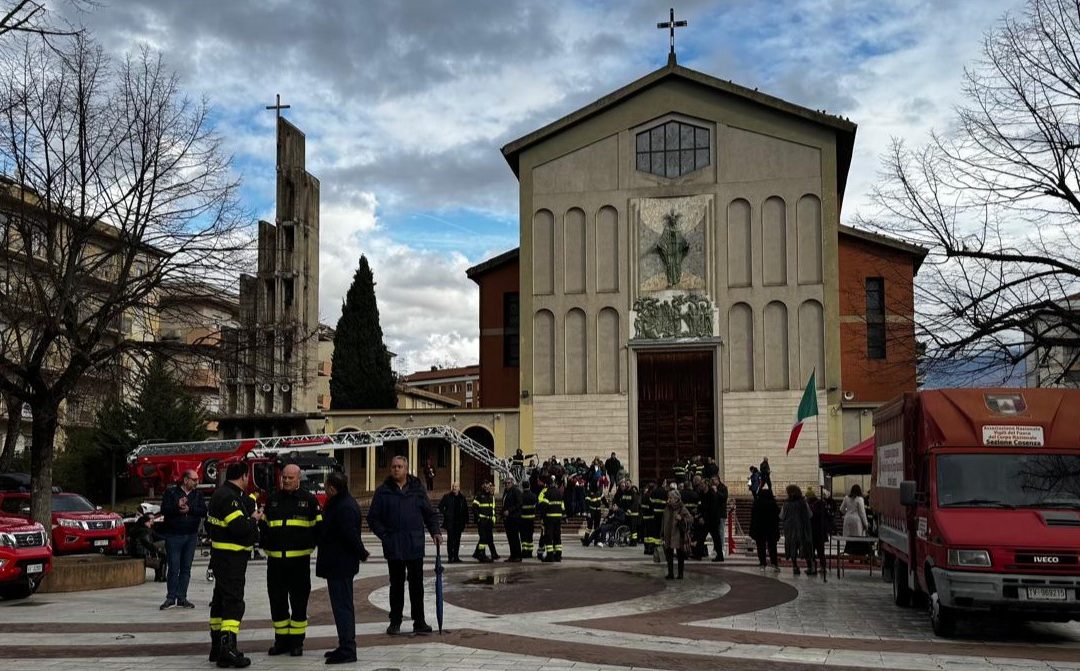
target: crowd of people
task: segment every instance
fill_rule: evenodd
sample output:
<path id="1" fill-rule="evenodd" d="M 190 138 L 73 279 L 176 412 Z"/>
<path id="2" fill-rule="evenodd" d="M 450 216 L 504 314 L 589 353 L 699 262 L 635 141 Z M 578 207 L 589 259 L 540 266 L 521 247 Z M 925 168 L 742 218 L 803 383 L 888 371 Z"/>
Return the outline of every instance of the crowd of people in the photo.
<path id="1" fill-rule="evenodd" d="M 201 524 L 205 524 L 210 540 L 210 566 L 215 582 L 209 611 L 210 647 L 209 660 L 221 668 L 246 668 L 252 660 L 237 649 L 237 639 L 245 611 L 246 570 L 256 544 L 261 547 L 267 561 L 266 586 L 275 638 L 268 655 L 302 656 L 308 621 L 307 608 L 311 590 L 311 557 L 315 555 L 315 576 L 324 579 L 338 635 L 338 647 L 324 654 L 327 665 L 356 662 L 356 642 L 353 583 L 360 564 L 370 557 L 361 537 L 363 515 L 343 473 L 331 472 L 325 483 L 327 498 L 323 507 L 313 494 L 301 487 L 299 466 L 289 464 L 282 469 L 281 488 L 271 493 L 262 507 L 256 506 L 254 495 L 248 493 L 248 466 L 242 462 L 228 465 L 224 481 L 207 503 L 194 486 L 194 472 L 185 473 L 182 481 L 167 489 L 162 504 L 164 550 L 153 542 L 149 518 L 140 518 L 135 545 L 147 560 L 167 554 L 167 597 L 161 608 L 195 608 L 186 598 L 196 535 Z M 413 633 L 430 633 L 433 629 L 425 622 L 422 572 L 426 533 L 438 547 L 442 542 L 438 513 L 431 504 L 426 486 L 408 472 L 408 461 L 399 455 L 391 461 L 391 473 L 375 493 L 365 519 L 370 529 L 381 542 L 390 584 L 389 636 L 401 633 L 406 583 L 409 591 Z"/>
<path id="2" fill-rule="evenodd" d="M 782 505 L 776 499 L 773 489 L 770 466 L 766 457 L 759 467 L 751 466 L 747 484 L 753 497 L 749 534 L 756 546 L 759 566 L 763 571 L 769 567 L 779 573 L 778 542 L 783 537 L 786 558 L 791 561 L 793 575 L 801 575 L 800 559 L 808 575 L 827 575 L 826 544 L 833 535 L 836 507 L 828 491 L 823 489 L 820 498 L 811 486 L 804 492 L 797 484 L 788 484 L 785 489 L 786 498 Z M 869 525 L 865 503 L 860 485 L 855 484 L 838 508 L 843 518 L 843 537 L 864 537 L 868 535 Z M 843 552 L 851 555 L 866 554 L 871 550 L 868 542 L 849 541 Z"/>
<path id="3" fill-rule="evenodd" d="M 554 456 L 539 464 L 532 460 L 526 467 L 526 456 L 519 449 L 511 460 L 511 476 L 505 479 L 501 503 L 501 514 L 508 550 L 507 563 L 534 558 L 547 562 L 560 562 L 563 554 L 562 525 L 567 518 L 586 521 L 581 541 L 586 546 L 617 541 L 632 546 L 642 545 L 645 553 L 667 561 L 669 579 L 682 579 L 686 559 L 702 560 L 712 554 L 712 561 L 724 561 L 725 528 L 728 515 L 728 489 L 719 476 L 719 468 L 714 459 L 698 457 L 675 465 L 671 478 L 646 482 L 642 488 L 628 478 L 615 452 L 606 460 L 597 457 L 590 463 L 581 458 L 559 460 Z M 460 563 L 460 537 L 470 519 L 476 523 L 479 538 L 471 556 L 483 564 L 501 559 L 495 544 L 496 504 L 492 485 L 486 482 L 470 503 L 455 483 L 438 505 L 446 532 L 449 562 Z"/>
<path id="4" fill-rule="evenodd" d="M 447 530 L 447 561 L 459 564 L 462 533 L 471 519 L 479 534 L 471 556 L 483 564 L 500 559 L 494 536 L 497 516 L 501 516 L 510 563 L 531 559 L 560 563 L 563 553 L 562 525 L 568 517 L 585 520 L 581 541 L 586 546 L 615 542 L 644 548 L 644 553 L 667 565 L 667 579 L 683 579 L 686 560 L 723 561 L 730 494 L 714 459 L 698 457 L 675 465 L 671 478 L 636 484 L 627 475 L 615 453 L 605 460 L 551 459 L 525 467 L 520 449 L 511 462 L 520 479 L 507 475 L 498 508 L 492 483 L 485 483 L 470 502 L 456 485 L 433 507 L 426 484 L 410 474 L 406 457 L 393 457 L 388 478 L 377 488 L 366 516 L 367 525 L 381 542 L 390 584 L 389 635 L 400 634 L 407 585 L 414 633 L 432 632 L 423 615 L 423 561 L 427 534 L 438 547 L 443 544 L 442 528 Z M 133 533 L 133 545 L 146 559 L 159 558 L 159 575 L 168 585 L 162 609 L 194 607 L 186 596 L 199 525 L 205 523 L 211 543 L 210 567 L 216 580 L 210 605 L 211 659 L 221 668 L 244 668 L 252 662 L 236 646 L 245 607 L 245 576 L 256 542 L 267 556 L 267 591 L 275 637 L 267 654 L 301 656 L 306 633 L 312 555 L 316 555 L 315 576 L 324 579 L 338 634 L 338 647 L 325 655 L 329 665 L 356 661 L 353 579 L 369 555 L 361 536 L 361 511 L 342 472 L 330 473 L 325 485 L 328 498 L 322 507 L 315 496 L 301 487 L 299 466 L 289 465 L 282 469 L 281 485 L 260 508 L 249 490 L 247 464 L 229 464 L 224 482 L 207 502 L 197 490 L 193 470 L 166 491 L 162 503 L 164 544 L 154 542 L 148 517 L 139 520 Z M 774 495 L 768 459 L 752 469 L 747 485 L 753 497 L 750 535 L 756 542 L 759 564 L 780 571 L 777 550 L 781 535 L 795 574 L 800 574 L 800 560 L 810 576 L 825 570 L 825 544 L 832 531 L 831 499 L 789 484 L 782 507 Z M 865 536 L 868 527 L 865 503 L 857 484 L 841 504 L 845 536 Z"/>

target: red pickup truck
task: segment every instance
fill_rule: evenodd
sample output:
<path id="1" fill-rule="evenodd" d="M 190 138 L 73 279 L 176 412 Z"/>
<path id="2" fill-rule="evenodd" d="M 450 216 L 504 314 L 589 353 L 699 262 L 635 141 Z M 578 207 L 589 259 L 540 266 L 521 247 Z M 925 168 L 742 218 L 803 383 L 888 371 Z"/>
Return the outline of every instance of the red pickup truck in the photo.
<path id="1" fill-rule="evenodd" d="M 0 515 L 0 599 L 16 599 L 25 598 L 34 593 L 44 577 L 52 569 L 52 554 L 48 534 L 40 524 L 26 521 L 22 518 Z"/>
<path id="2" fill-rule="evenodd" d="M 875 439 L 871 497 L 879 517 L 879 537 L 884 563 L 883 577 L 892 581 L 894 602 L 905 607 L 916 599 L 927 605 L 932 628 L 938 636 L 952 636 L 959 619 L 987 612 L 1033 620 L 1062 621 L 1080 619 L 1080 390 L 1048 389 L 945 389 L 906 394 L 878 408 L 874 413 Z"/>
<path id="3" fill-rule="evenodd" d="M 56 554 L 65 554 L 85 552 L 120 553 L 126 548 L 126 534 L 121 515 L 101 510 L 81 495 L 68 492 L 58 492 L 52 494 L 52 546 Z M 0 492 L 0 514 L 30 520 L 30 494 L 26 492 Z"/>

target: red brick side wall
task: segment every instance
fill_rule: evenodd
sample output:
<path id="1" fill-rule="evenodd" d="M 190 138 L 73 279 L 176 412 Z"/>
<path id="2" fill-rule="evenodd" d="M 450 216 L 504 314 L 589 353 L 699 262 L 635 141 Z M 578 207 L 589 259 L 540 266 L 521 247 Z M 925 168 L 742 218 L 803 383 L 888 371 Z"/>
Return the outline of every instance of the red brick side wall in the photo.
<path id="1" fill-rule="evenodd" d="M 916 370 L 913 287 L 915 258 L 910 254 L 888 246 L 873 243 L 841 234 L 839 238 L 839 289 L 842 390 L 855 393 L 852 402 L 879 402 L 888 400 L 905 391 L 914 391 L 916 386 Z M 867 359 L 866 310 L 865 280 L 869 277 L 884 278 L 886 321 L 886 358 L 882 360 Z"/>
<path id="2" fill-rule="evenodd" d="M 509 368 L 504 366 L 503 331 L 504 293 L 519 291 L 519 261 L 515 259 L 488 272 L 477 278 L 480 290 L 480 385 L 484 391 L 481 399 L 481 407 L 519 407 L 519 367 Z"/>

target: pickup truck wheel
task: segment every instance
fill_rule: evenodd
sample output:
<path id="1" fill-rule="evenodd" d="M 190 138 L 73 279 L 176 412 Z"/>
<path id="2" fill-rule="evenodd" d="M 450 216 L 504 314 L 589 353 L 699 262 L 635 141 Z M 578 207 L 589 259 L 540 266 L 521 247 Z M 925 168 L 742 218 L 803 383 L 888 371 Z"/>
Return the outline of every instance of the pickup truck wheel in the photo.
<path id="1" fill-rule="evenodd" d="M 7 600 L 14 600 L 27 598 L 36 591 L 37 586 L 35 582 L 31 581 L 25 583 L 0 587 L 0 598 Z"/>
<path id="2" fill-rule="evenodd" d="M 941 604 L 936 591 L 929 596 L 929 611 L 932 628 L 935 635 L 945 638 L 950 638 L 955 635 L 957 619 L 956 611 Z"/>
<path id="3" fill-rule="evenodd" d="M 912 598 L 911 590 L 908 584 L 908 570 L 906 564 L 896 559 L 893 564 L 893 571 L 892 590 L 894 603 L 898 606 L 905 608 L 910 607 Z"/>

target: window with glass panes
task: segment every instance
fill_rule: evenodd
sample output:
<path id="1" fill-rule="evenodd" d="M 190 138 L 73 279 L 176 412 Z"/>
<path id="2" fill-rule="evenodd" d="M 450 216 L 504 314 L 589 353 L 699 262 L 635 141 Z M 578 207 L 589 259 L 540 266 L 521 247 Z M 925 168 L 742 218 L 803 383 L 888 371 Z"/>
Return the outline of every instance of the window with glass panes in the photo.
<path id="1" fill-rule="evenodd" d="M 865 281 L 866 299 L 867 350 L 867 359 L 886 359 L 886 326 L 884 300 L 884 279 L 879 277 L 866 277 Z"/>
<path id="2" fill-rule="evenodd" d="M 640 171 L 668 178 L 678 177 L 708 166 L 710 162 L 710 141 L 708 129 L 675 121 L 671 121 L 637 134 L 636 139 L 636 168 Z"/>

